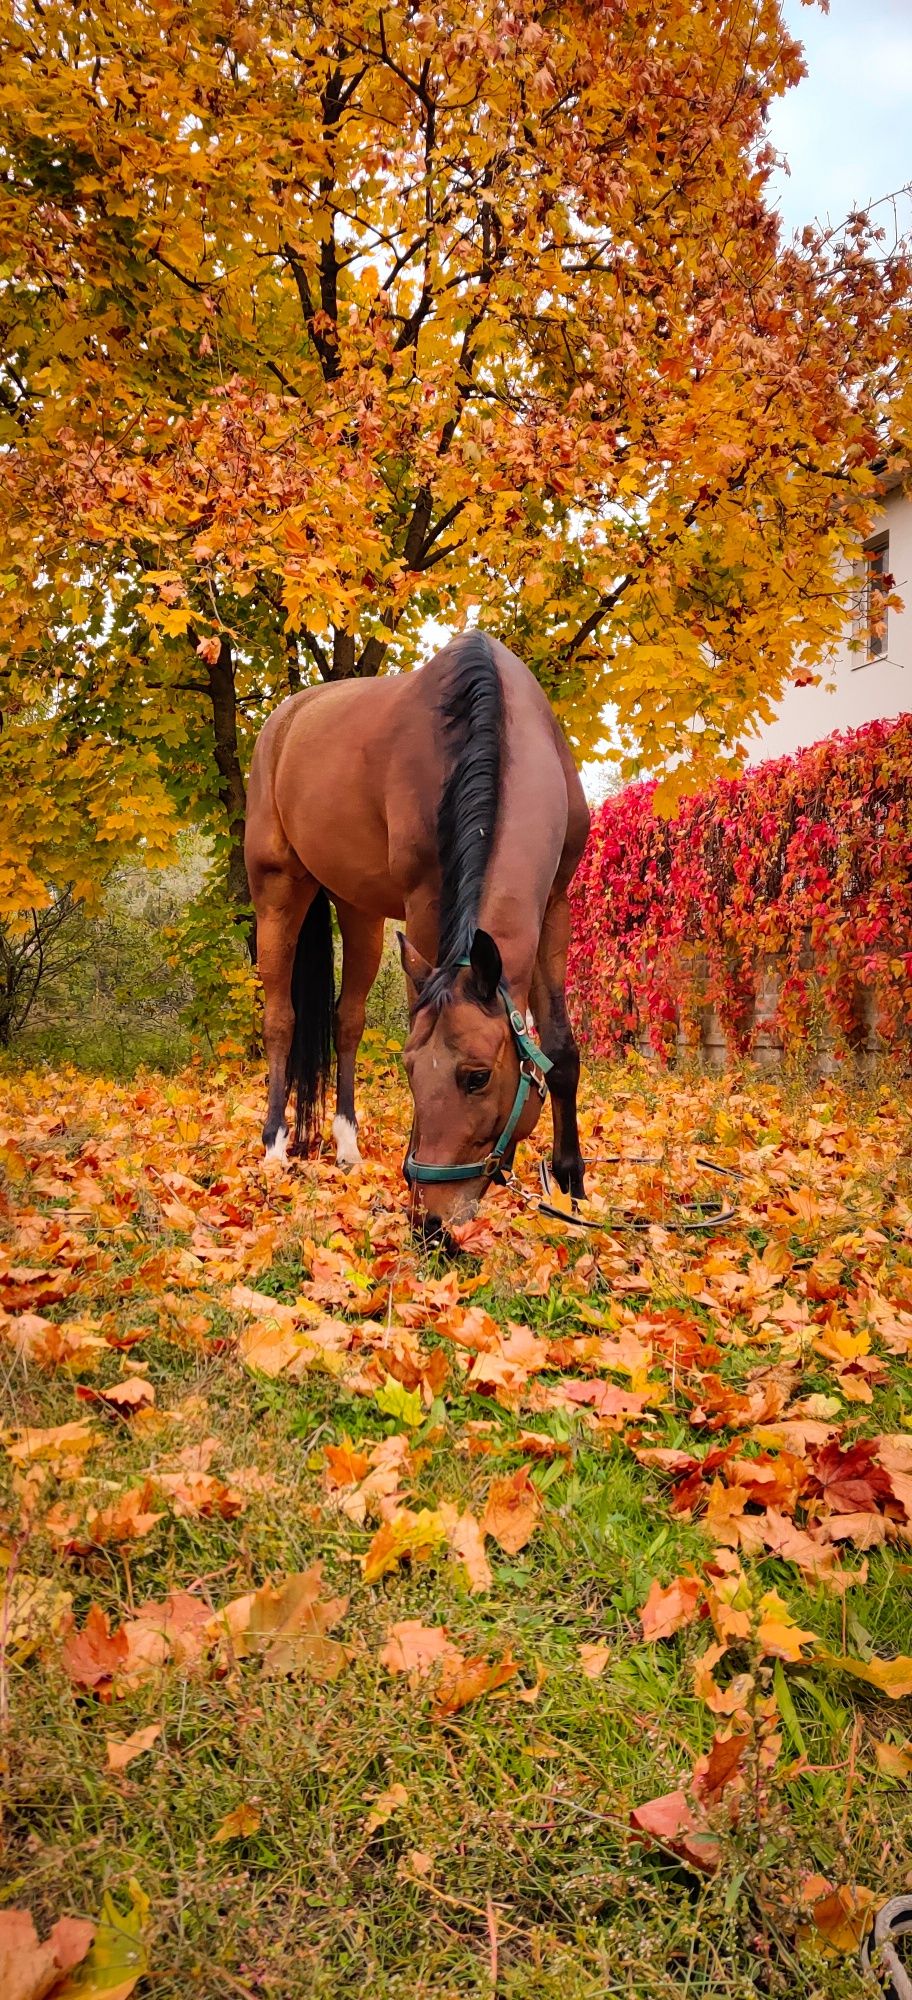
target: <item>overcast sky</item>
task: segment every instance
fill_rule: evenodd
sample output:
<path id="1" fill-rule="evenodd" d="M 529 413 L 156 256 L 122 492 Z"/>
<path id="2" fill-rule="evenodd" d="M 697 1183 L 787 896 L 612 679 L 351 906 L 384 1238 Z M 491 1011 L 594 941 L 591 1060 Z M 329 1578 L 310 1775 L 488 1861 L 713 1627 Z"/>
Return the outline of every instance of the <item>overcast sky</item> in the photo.
<path id="1" fill-rule="evenodd" d="M 776 105 L 771 118 L 771 138 L 788 160 L 791 173 L 778 175 L 776 187 L 780 208 L 790 231 L 814 219 L 839 223 L 853 207 L 862 207 L 912 180 L 912 0 L 830 0 L 829 14 L 795 0 L 783 0 L 787 26 L 804 45 L 808 77 Z M 911 203 L 905 202 L 902 226 L 909 227 Z"/>

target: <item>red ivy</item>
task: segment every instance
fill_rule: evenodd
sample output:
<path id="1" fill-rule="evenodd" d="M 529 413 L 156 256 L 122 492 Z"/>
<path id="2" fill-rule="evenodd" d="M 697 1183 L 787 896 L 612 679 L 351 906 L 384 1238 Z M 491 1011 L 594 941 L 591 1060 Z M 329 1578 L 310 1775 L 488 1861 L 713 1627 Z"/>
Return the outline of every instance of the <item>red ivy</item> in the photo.
<path id="1" fill-rule="evenodd" d="M 732 1048 L 750 1048 L 755 984 L 766 953 L 775 955 L 782 979 L 775 1025 L 785 1047 L 797 1048 L 816 1038 L 825 1015 L 841 1047 L 859 1040 L 861 989 L 876 987 L 879 1029 L 895 1044 L 912 1031 L 912 719 L 911 715 L 831 738 L 683 801 L 675 819 L 663 820 L 653 810 L 654 784 L 632 786 L 596 811 L 588 847 L 572 890 L 573 930 L 569 974 L 575 1019 L 585 1041 L 597 1053 L 614 1055 L 646 1032 L 659 1053 L 669 1050 L 681 1021 L 691 1039 L 698 1039 L 700 1009 L 715 1005 Z"/>

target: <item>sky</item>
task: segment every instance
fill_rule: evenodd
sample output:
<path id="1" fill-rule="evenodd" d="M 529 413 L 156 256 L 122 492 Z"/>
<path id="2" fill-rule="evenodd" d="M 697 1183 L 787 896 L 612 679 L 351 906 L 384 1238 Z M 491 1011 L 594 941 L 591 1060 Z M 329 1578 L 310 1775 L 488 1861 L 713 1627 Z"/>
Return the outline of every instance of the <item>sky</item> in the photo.
<path id="1" fill-rule="evenodd" d="M 777 174 L 774 192 L 789 232 L 814 219 L 838 224 L 854 207 L 862 207 L 912 181 L 912 0 L 830 0 L 829 14 L 795 0 L 784 0 L 783 11 L 788 27 L 804 45 L 808 77 L 774 106 L 769 133 L 776 149 L 786 156 L 790 171 Z M 903 203 L 902 227 L 910 227 L 912 201 Z"/>

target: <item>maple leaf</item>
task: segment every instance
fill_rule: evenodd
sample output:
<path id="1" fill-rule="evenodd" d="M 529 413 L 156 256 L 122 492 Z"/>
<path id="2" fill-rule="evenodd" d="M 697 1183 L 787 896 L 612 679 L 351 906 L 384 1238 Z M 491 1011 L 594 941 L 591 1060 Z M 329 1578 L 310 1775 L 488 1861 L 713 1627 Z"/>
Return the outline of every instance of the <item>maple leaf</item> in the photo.
<path id="1" fill-rule="evenodd" d="M 367 1838 L 388 1822 L 395 1812 L 400 1811 L 408 1803 L 409 1795 L 406 1787 L 400 1783 L 396 1783 L 386 1790 L 374 1795 L 369 1812 L 364 1820 L 364 1831 Z M 370 1795 L 364 1794 L 366 1800 Z"/>
<path id="2" fill-rule="evenodd" d="M 94 1927 L 90 1922 L 69 1918 L 58 1919 L 43 1944 L 39 1942 L 31 1914 L 23 1909 L 0 1909 L 0 1988 L 5 2000 L 43 2000 L 58 1986 L 61 1979 L 85 1958 L 92 1941 Z"/>
<path id="3" fill-rule="evenodd" d="M 707 1803 L 715 1803 L 729 1786 L 737 1782 L 741 1773 L 746 1752 L 752 1740 L 750 1732 L 731 1733 L 715 1732 L 709 1754 L 698 1760 L 693 1777 L 693 1789 L 696 1796 Z"/>
<path id="4" fill-rule="evenodd" d="M 64 1473 L 71 1467 L 78 1467 L 85 1455 L 99 1443 L 99 1434 L 87 1422 L 73 1421 L 47 1429 L 24 1428 L 14 1433 L 12 1442 L 7 1445 L 9 1456 L 18 1466 L 38 1461 L 47 1464 L 52 1471 Z"/>
<path id="5" fill-rule="evenodd" d="M 579 1654 L 582 1672 L 585 1677 L 591 1680 L 599 1679 L 611 1658 L 611 1647 L 597 1642 L 582 1642 L 579 1648 Z"/>
<path id="6" fill-rule="evenodd" d="M 463 1563 L 470 1592 L 474 1594 L 485 1594 L 493 1588 L 493 1575 L 484 1550 L 485 1533 L 483 1526 L 468 1509 L 461 1513 L 452 1503 L 444 1502 L 439 1510 L 450 1551 Z"/>
<path id="7" fill-rule="evenodd" d="M 128 1645 L 123 1628 L 111 1632 L 106 1614 L 94 1602 L 90 1607 L 81 1630 L 71 1629 L 65 1637 L 61 1651 L 61 1660 L 64 1670 L 76 1687 L 97 1689 L 108 1683 L 127 1658 Z"/>
<path id="8" fill-rule="evenodd" d="M 441 1513 L 436 1510 L 423 1510 L 416 1515 L 403 1508 L 379 1528 L 362 1560 L 365 1582 L 373 1583 L 404 1559 L 419 1560 L 429 1555 L 445 1537 L 446 1531 Z"/>
<path id="9" fill-rule="evenodd" d="M 77 1391 L 78 1397 L 92 1402 L 101 1403 L 120 1415 L 128 1417 L 140 1410 L 152 1406 L 155 1401 L 155 1389 L 144 1377 L 133 1376 L 116 1383 L 107 1389 L 96 1389 L 79 1385 Z"/>
<path id="10" fill-rule="evenodd" d="M 164 1517 L 162 1513 L 150 1510 L 150 1502 L 155 1498 L 155 1488 L 151 1480 L 146 1480 L 142 1487 L 131 1488 L 110 1505 L 89 1516 L 86 1530 L 89 1543 L 101 1546 L 112 1545 L 145 1538 Z"/>
<path id="11" fill-rule="evenodd" d="M 379 1653 L 380 1662 L 393 1674 L 407 1674 L 414 1685 L 427 1676 L 438 1661 L 456 1653 L 443 1627 L 427 1627 L 417 1620 L 406 1620 L 389 1626 L 386 1643 Z"/>
<path id="12" fill-rule="evenodd" d="M 222 1844 L 235 1840 L 250 1837 L 259 1830 L 262 1820 L 262 1815 L 259 1809 L 248 1802 L 243 1802 L 227 1814 L 211 1837 L 214 1843 Z"/>
<path id="13" fill-rule="evenodd" d="M 116 1773 L 123 1771 L 133 1760 L 146 1752 L 161 1735 L 161 1725 L 153 1724 L 135 1732 L 127 1738 L 119 1739 L 111 1737 L 106 1737 L 106 1756 L 109 1770 Z"/>
<path id="14" fill-rule="evenodd" d="M 493 1481 L 488 1494 L 484 1514 L 480 1523 L 482 1534 L 491 1536 L 507 1554 L 516 1555 L 527 1545 L 538 1523 L 542 1509 L 540 1495 L 531 1479 L 529 1467 L 523 1464 L 513 1473 Z"/>
<path id="15" fill-rule="evenodd" d="M 771 1591 L 764 1594 L 758 1606 L 757 1643 L 762 1654 L 797 1663 L 803 1658 L 803 1646 L 810 1644 L 819 1644 L 816 1633 L 799 1627 L 778 1593 Z"/>
<path id="16" fill-rule="evenodd" d="M 655 1798 L 630 1812 L 630 1823 L 635 1832 L 658 1843 L 701 1871 L 711 1873 L 719 1866 L 721 1852 L 718 1840 L 705 1830 L 689 1805 L 682 1789 Z"/>
<path id="17" fill-rule="evenodd" d="M 652 1642 L 669 1637 L 691 1623 L 697 1616 L 703 1594 L 703 1586 L 696 1577 L 678 1577 L 665 1588 L 654 1578 L 646 1601 L 639 1614 L 645 1640 Z"/>
<path id="18" fill-rule="evenodd" d="M 519 1666 L 508 1651 L 499 1662 L 490 1663 L 482 1656 L 464 1657 L 455 1651 L 444 1656 L 433 1702 L 432 1712 L 436 1720 L 446 1719 L 484 1695 L 505 1685 L 518 1674 Z"/>
<path id="19" fill-rule="evenodd" d="M 807 1905 L 816 1932 L 834 1952 L 847 1954 L 856 1953 L 870 1928 L 878 1899 L 872 1891 L 856 1885 L 833 1886 L 823 1876 L 811 1875 L 802 1885 L 802 1902 Z"/>
<path id="20" fill-rule="evenodd" d="M 898 1655 L 891 1660 L 875 1659 L 865 1661 L 849 1656 L 836 1656 L 823 1652 L 817 1656 L 821 1664 L 866 1682 L 891 1699 L 900 1700 L 912 1695 L 912 1655 Z"/>
<path id="21" fill-rule="evenodd" d="M 144 1935 L 149 1913 L 149 1899 L 132 1879 L 128 1885 L 131 1901 L 130 1910 L 122 1911 L 108 1894 L 104 1895 L 101 1913 L 94 1927 L 94 1937 L 88 1954 L 78 1968 L 54 1993 L 53 2000 L 127 2000 L 137 1982 L 149 1968 Z"/>
<path id="22" fill-rule="evenodd" d="M 169 1500 L 178 1518 L 219 1518 L 230 1522 L 245 1510 L 246 1500 L 243 1494 L 208 1472 L 187 1473 L 161 1472 L 153 1475 L 149 1483 Z"/>
<path id="23" fill-rule="evenodd" d="M 0 1626 L 9 1658 L 21 1665 L 49 1638 L 57 1634 L 66 1620 L 72 1600 L 70 1593 L 50 1579 L 34 1577 L 19 1569 L 4 1579 L 0 1600 Z"/>
<path id="24" fill-rule="evenodd" d="M 345 1646 L 326 1636 L 347 1612 L 348 1598 L 321 1599 L 322 1563 L 315 1563 L 305 1572 L 289 1576 L 281 1586 L 267 1585 L 233 1602 L 209 1620 L 206 1630 L 212 1639 L 222 1641 L 226 1649 L 238 1658 L 261 1657 L 265 1673 L 274 1677 L 306 1671 L 321 1679 L 334 1680 L 347 1662 Z"/>
<path id="25" fill-rule="evenodd" d="M 347 1437 L 340 1446 L 329 1445 L 325 1446 L 325 1458 L 331 1486 L 335 1489 L 357 1486 L 370 1470 L 370 1460 L 366 1453 L 355 1447 Z"/>

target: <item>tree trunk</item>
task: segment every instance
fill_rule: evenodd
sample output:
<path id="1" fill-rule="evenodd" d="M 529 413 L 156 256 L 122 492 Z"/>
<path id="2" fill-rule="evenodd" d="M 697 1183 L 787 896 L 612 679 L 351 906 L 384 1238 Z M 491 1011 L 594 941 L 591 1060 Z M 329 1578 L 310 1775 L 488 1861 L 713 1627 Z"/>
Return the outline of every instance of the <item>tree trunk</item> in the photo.
<path id="1" fill-rule="evenodd" d="M 223 636 L 217 660 L 206 662 L 213 720 L 215 762 L 219 773 L 219 794 L 227 819 L 229 850 L 227 883 L 229 898 L 236 912 L 236 920 L 243 925 L 245 940 L 251 959 L 256 960 L 256 927 L 250 913 L 250 894 L 244 858 L 246 793 L 238 746 L 236 691 L 230 643 Z"/>

